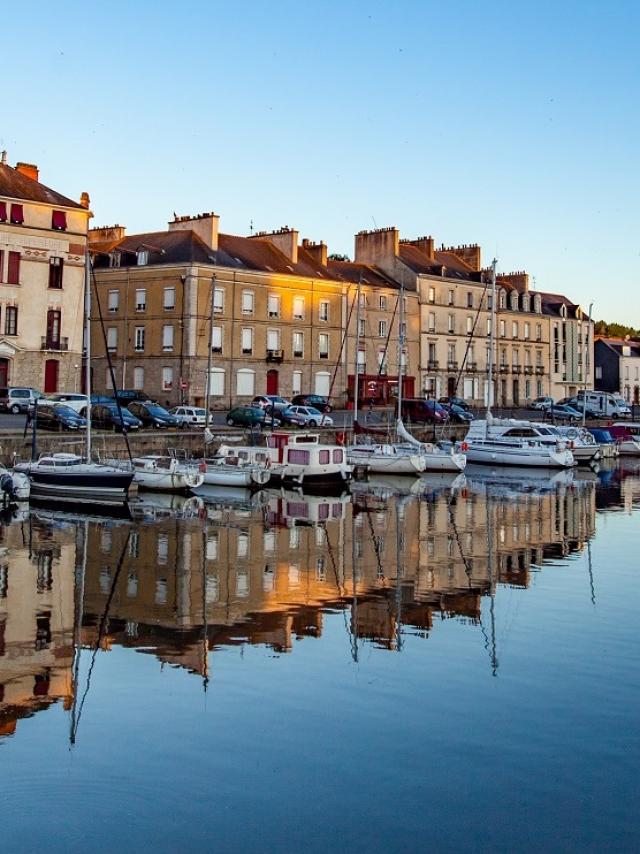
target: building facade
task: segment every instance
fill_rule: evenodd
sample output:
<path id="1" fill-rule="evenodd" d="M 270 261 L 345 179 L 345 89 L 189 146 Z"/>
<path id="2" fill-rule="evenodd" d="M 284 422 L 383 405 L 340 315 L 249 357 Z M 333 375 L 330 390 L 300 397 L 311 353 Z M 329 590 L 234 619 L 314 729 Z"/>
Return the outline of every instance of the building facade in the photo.
<path id="1" fill-rule="evenodd" d="M 627 402 L 636 404 L 640 403 L 640 342 L 626 339 L 599 337 L 595 341 L 594 352 L 595 374 L 595 389 L 608 392 L 621 394 Z"/>
<path id="2" fill-rule="evenodd" d="M 77 203 L 40 183 L 38 167 L 21 162 L 14 167 L 9 166 L 4 152 L 0 161 L 0 386 L 25 385 L 49 392 L 80 389 L 83 328 L 84 268 L 89 212 L 89 196 L 83 192 L 81 203 Z"/>

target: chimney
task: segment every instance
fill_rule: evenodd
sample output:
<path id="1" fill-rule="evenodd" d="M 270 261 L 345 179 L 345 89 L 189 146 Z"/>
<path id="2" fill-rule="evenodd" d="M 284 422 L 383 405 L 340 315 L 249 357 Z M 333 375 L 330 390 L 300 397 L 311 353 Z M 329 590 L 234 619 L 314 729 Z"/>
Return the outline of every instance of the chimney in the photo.
<path id="1" fill-rule="evenodd" d="M 125 236 L 126 228 L 117 224 L 113 226 L 99 227 L 95 227 L 88 230 L 88 240 L 90 244 L 98 242 L 111 241 L 115 242 L 122 240 Z"/>
<path id="2" fill-rule="evenodd" d="M 425 236 L 413 240 L 403 241 L 417 248 L 425 254 L 426 254 L 430 261 L 435 261 L 435 249 L 433 236 Z"/>
<path id="3" fill-rule="evenodd" d="M 90 197 L 87 191 L 81 193 L 80 200 L 80 205 L 84 208 L 89 210 L 90 204 Z"/>
<path id="4" fill-rule="evenodd" d="M 35 181 L 39 181 L 39 170 L 36 165 L 23 162 L 18 162 L 15 167 L 18 172 L 23 175 Z"/>
<path id="5" fill-rule="evenodd" d="M 369 231 L 362 231 L 355 235 L 355 262 L 384 267 L 386 265 L 392 264 L 399 253 L 399 233 L 396 227 L 391 227 Z"/>
<path id="6" fill-rule="evenodd" d="M 211 211 L 193 216 L 178 216 L 174 214 L 174 220 L 168 223 L 168 231 L 192 231 L 199 236 L 208 247 L 214 251 L 218 250 L 219 216 Z"/>
<path id="7" fill-rule="evenodd" d="M 498 279 L 502 282 L 505 282 L 511 285 L 520 293 L 527 293 L 529 290 L 529 275 L 524 271 L 518 271 L 505 274 L 500 274 Z"/>
<path id="8" fill-rule="evenodd" d="M 477 244 L 464 245 L 447 247 L 442 246 L 441 251 L 452 254 L 468 265 L 473 271 L 478 272 L 481 270 L 481 247 Z"/>
<path id="9" fill-rule="evenodd" d="M 327 265 L 327 245 L 323 242 L 316 243 L 304 238 L 302 244 L 303 249 L 321 266 L 326 267 Z"/>
<path id="10" fill-rule="evenodd" d="M 298 264 L 298 231 L 285 226 L 275 232 L 260 232 L 252 235 L 250 239 L 258 238 L 267 241 L 273 245 L 278 249 L 294 264 Z"/>
<path id="11" fill-rule="evenodd" d="M 0 155 L 0 164 L 5 165 L 7 165 L 7 151 L 3 149 Z"/>

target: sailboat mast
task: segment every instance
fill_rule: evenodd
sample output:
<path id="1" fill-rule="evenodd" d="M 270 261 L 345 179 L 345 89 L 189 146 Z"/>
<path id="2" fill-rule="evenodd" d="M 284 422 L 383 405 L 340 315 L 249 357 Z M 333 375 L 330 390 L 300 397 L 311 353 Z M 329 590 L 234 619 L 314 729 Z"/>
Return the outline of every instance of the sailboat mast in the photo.
<path id="1" fill-rule="evenodd" d="M 488 358 L 488 378 L 487 401 L 487 414 L 490 415 L 492 406 L 494 402 L 494 359 L 495 337 L 496 313 L 496 273 L 497 261 L 495 258 L 492 263 L 491 282 L 491 303 L 490 326 L 490 340 Z"/>
<path id="2" fill-rule="evenodd" d="M 211 283 L 210 317 L 209 340 L 207 363 L 207 372 L 205 390 L 205 439 L 209 428 L 210 418 L 210 391 L 211 377 L 213 342 L 213 326 L 215 303 L 215 290 L 216 276 L 213 272 Z"/>
<path id="3" fill-rule="evenodd" d="M 86 437 L 85 450 L 87 462 L 91 462 L 91 348 L 90 344 L 91 292 L 90 284 L 91 282 L 91 263 L 89 249 L 87 244 L 85 258 L 85 280 L 84 303 L 85 329 L 84 327 L 85 370 L 84 385 L 87 398 L 87 402 L 85 414 L 86 422 Z"/>
<path id="4" fill-rule="evenodd" d="M 403 358 L 405 338 L 404 327 L 405 322 L 404 319 L 405 315 L 404 310 L 404 275 L 401 280 L 399 300 L 399 323 L 398 346 L 398 384 L 397 407 L 397 419 L 401 421 L 402 415 L 403 379 Z"/>
<path id="5" fill-rule="evenodd" d="M 353 423 L 356 424 L 358 417 L 359 385 L 359 360 L 360 338 L 360 322 L 361 300 L 361 276 L 357 286 L 356 326 L 355 351 L 354 395 Z"/>

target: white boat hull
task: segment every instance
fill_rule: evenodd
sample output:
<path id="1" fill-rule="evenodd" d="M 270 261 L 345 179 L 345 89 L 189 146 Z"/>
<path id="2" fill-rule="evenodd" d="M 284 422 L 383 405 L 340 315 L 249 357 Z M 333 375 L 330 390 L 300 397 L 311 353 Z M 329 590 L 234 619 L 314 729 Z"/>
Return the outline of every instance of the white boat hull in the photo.
<path id="1" fill-rule="evenodd" d="M 502 446 L 497 442 L 489 442 L 483 443 L 469 443 L 466 452 L 467 459 L 469 463 L 497 466 L 520 466 L 546 468 L 569 468 L 576 464 L 572 454 L 569 450 L 556 450 L 546 446 L 538 445 L 530 447 Z"/>
<path id="2" fill-rule="evenodd" d="M 640 456 L 640 442 L 630 439 L 622 439 L 617 445 L 619 454 L 627 456 Z"/>
<path id="3" fill-rule="evenodd" d="M 379 474 L 400 474 L 417 476 L 425 470 L 424 455 L 416 453 L 402 453 L 384 452 L 381 446 L 347 448 L 347 458 L 350 465 L 365 466 L 369 472 Z"/>
<path id="4" fill-rule="evenodd" d="M 220 464 L 207 464 L 204 474 L 203 485 L 224 486 L 249 489 L 267 485 L 272 475 L 268 469 L 255 466 L 242 467 Z"/>

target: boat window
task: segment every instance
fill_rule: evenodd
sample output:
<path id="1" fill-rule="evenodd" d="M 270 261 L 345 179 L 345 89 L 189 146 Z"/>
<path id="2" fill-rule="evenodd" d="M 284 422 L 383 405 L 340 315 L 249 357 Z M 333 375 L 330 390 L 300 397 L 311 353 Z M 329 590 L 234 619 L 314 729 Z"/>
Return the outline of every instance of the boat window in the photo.
<path id="1" fill-rule="evenodd" d="M 305 450 L 301 450 L 290 448 L 288 451 L 288 456 L 287 458 L 289 463 L 305 465 L 309 465 L 309 452 Z"/>
<path id="2" fill-rule="evenodd" d="M 327 465 L 330 461 L 330 454 L 329 450 L 321 450 L 318 455 L 319 459 L 319 463 L 322 465 Z"/>
<path id="3" fill-rule="evenodd" d="M 333 462 L 339 464 L 343 462 L 343 450 L 341 449 L 335 449 L 333 452 Z"/>
<path id="4" fill-rule="evenodd" d="M 308 505 L 304 502 L 287 502 L 287 506 L 286 511 L 288 516 L 297 517 L 308 518 Z"/>
<path id="5" fill-rule="evenodd" d="M 338 503 L 334 503 L 332 506 L 332 514 L 333 518 L 341 518 L 342 514 L 342 504 Z"/>
<path id="6" fill-rule="evenodd" d="M 318 519 L 321 520 L 328 519 L 330 511 L 330 507 L 328 503 L 321 503 L 318 508 Z M 324 535 L 323 529 L 318 529 L 320 533 Z"/>

